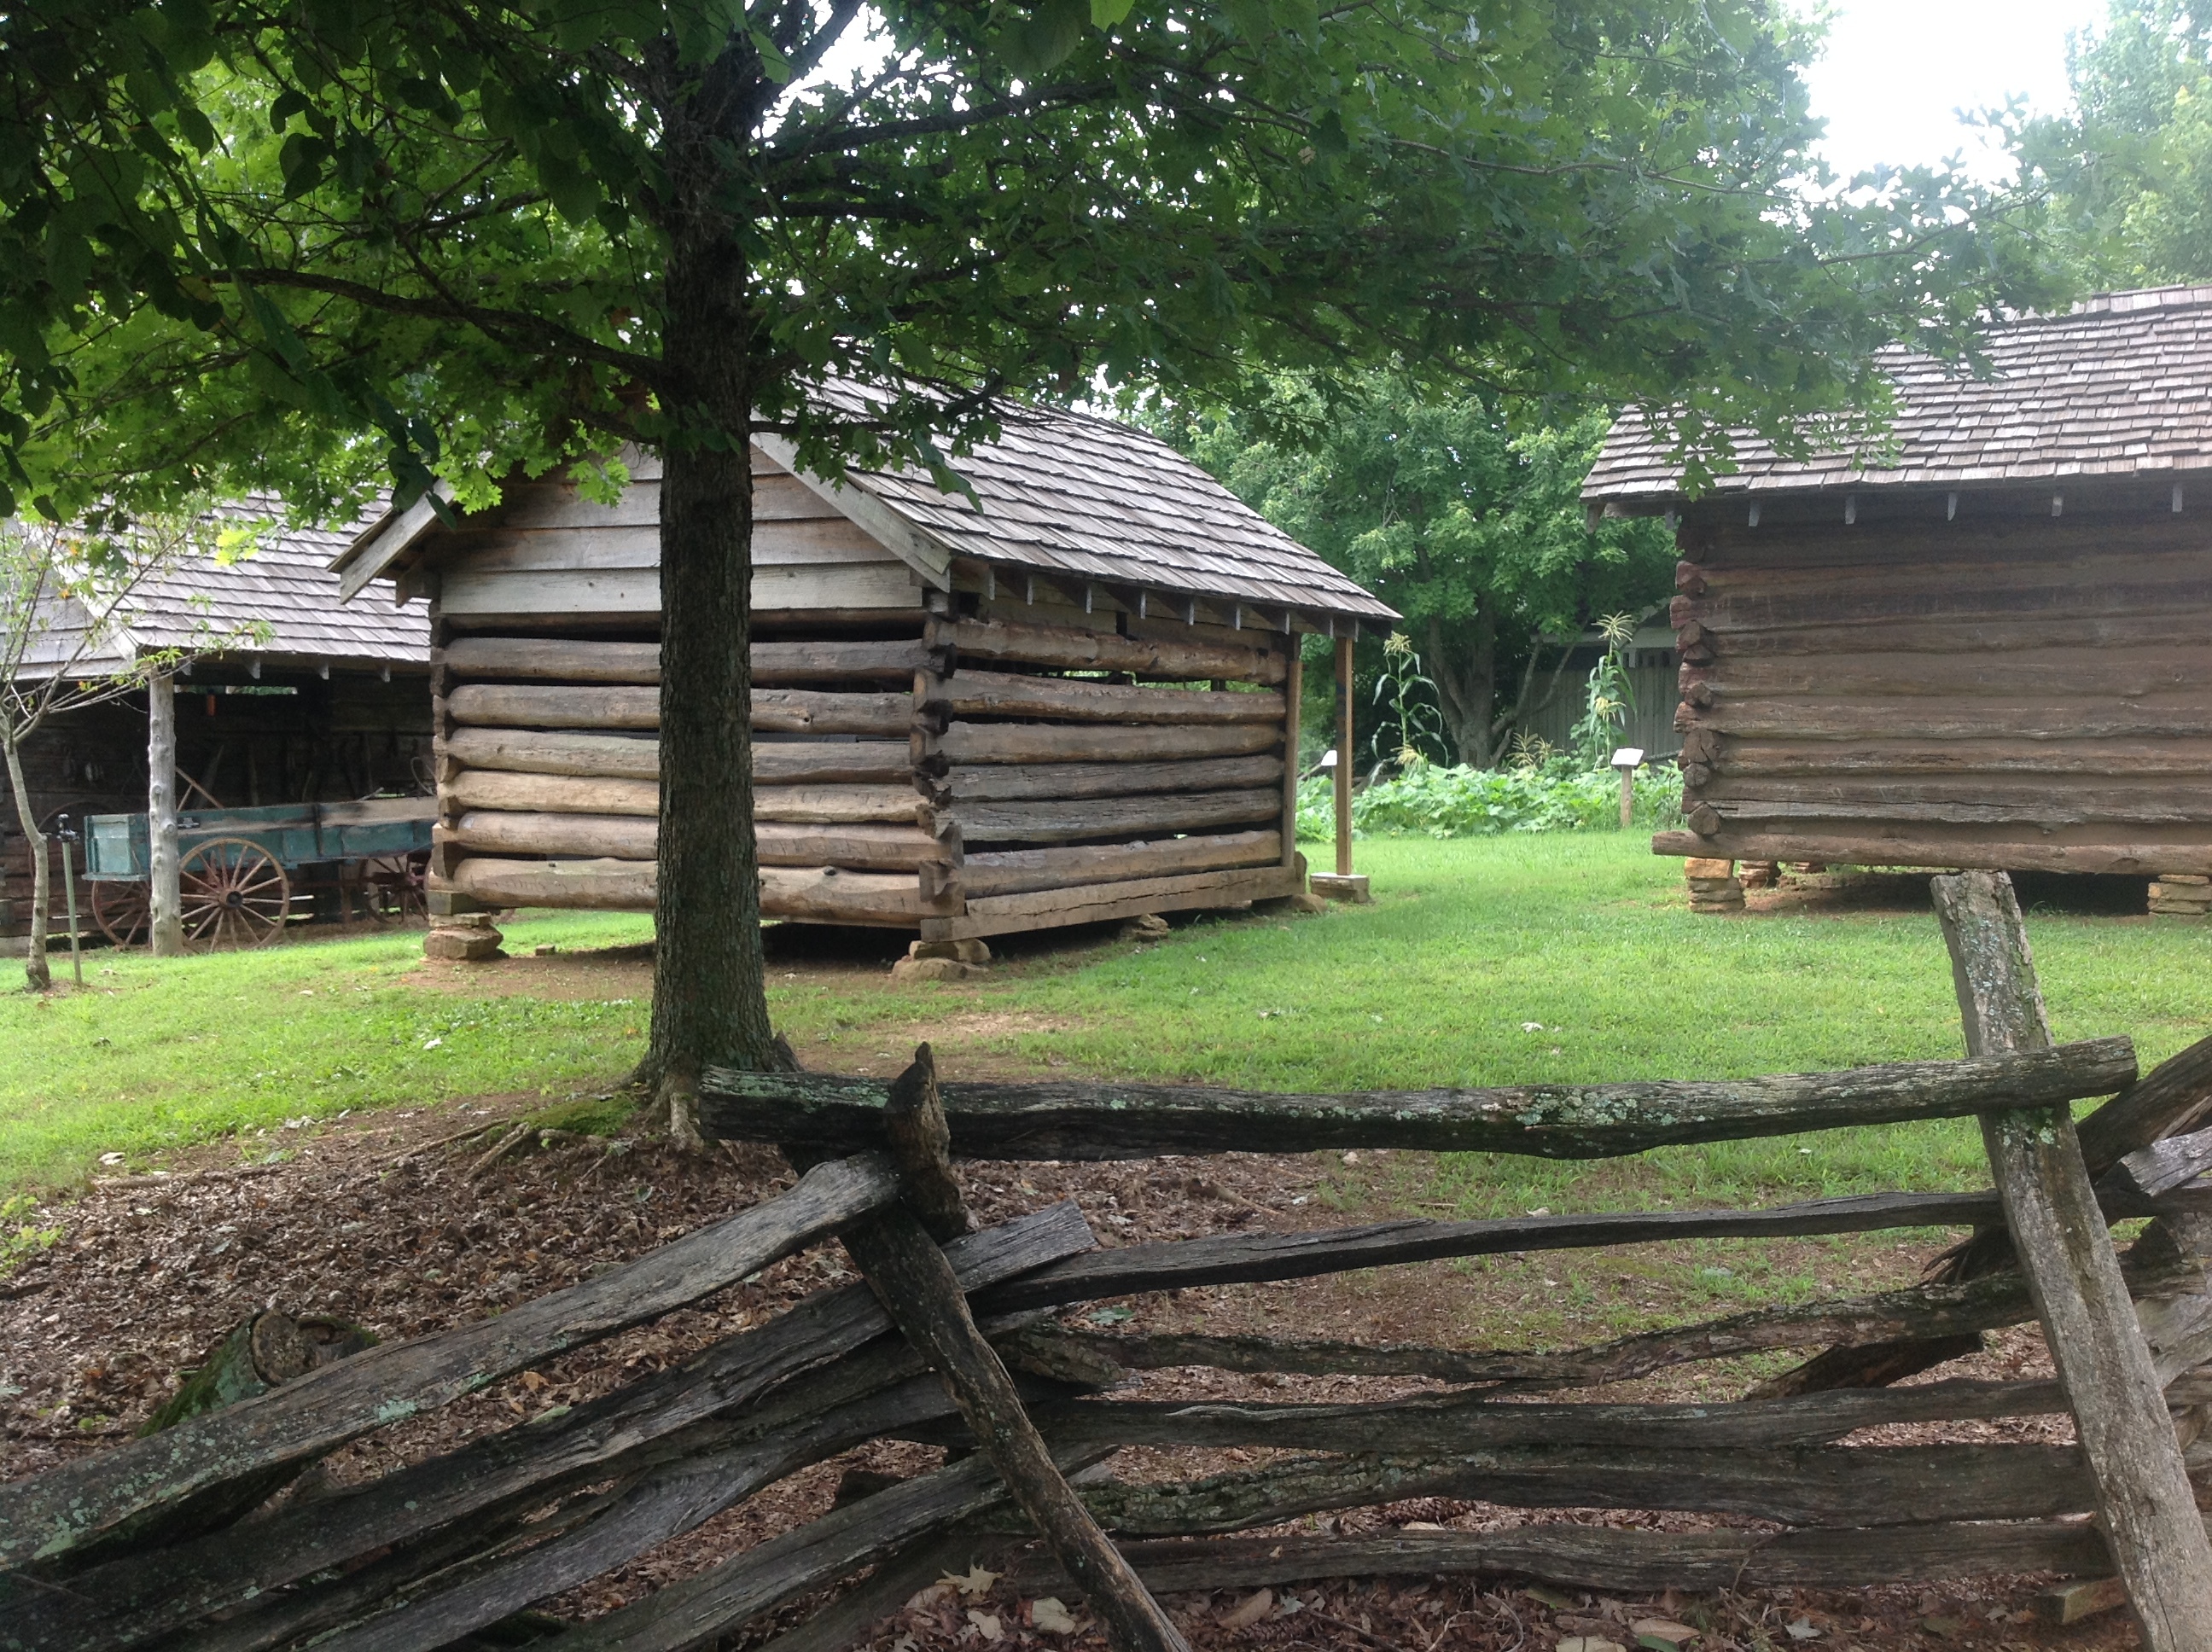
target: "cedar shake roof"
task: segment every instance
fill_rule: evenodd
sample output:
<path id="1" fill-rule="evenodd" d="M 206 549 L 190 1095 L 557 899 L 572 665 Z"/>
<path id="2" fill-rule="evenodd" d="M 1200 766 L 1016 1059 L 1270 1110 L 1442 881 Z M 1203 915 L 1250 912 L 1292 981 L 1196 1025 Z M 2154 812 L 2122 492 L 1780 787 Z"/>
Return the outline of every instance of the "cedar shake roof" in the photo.
<path id="1" fill-rule="evenodd" d="M 421 605 L 346 604 L 330 565 L 367 524 L 365 520 L 334 528 L 281 526 L 263 535 L 255 553 L 226 564 L 207 556 L 183 560 L 174 569 L 149 579 L 127 599 L 118 646 L 102 657 L 193 645 L 211 633 L 221 635 L 259 621 L 270 628 L 264 641 L 227 651 L 227 658 L 372 668 L 397 665 L 428 670 L 430 643 L 428 615 Z M 284 506 L 274 498 L 252 496 L 222 509 L 221 515 L 249 521 L 282 519 Z"/>
<path id="2" fill-rule="evenodd" d="M 1760 438 L 1738 432 L 1737 471 L 1713 482 L 1718 495 L 1911 486 L 1981 488 L 2074 477 L 2154 477 L 2212 469 L 2212 286 L 2180 286 L 2094 295 L 2064 315 L 2025 317 L 1992 325 L 1984 340 L 1991 375 L 1977 380 L 1962 368 L 1897 346 L 1884 353 L 1881 364 L 1897 390 L 1893 452 L 1863 467 L 1845 452 L 1784 459 Z M 1682 498 L 1679 469 L 1632 410 L 1616 422 L 1582 490 L 1586 501 L 1651 505 Z"/>
<path id="3" fill-rule="evenodd" d="M 1209 598 L 1224 598 L 1389 623 L 1396 612 L 1255 511 L 1193 462 L 1155 437 L 1111 421 L 1055 410 L 1010 408 L 1000 439 L 954 462 L 952 467 L 975 489 L 976 501 L 940 491 L 920 474 L 857 473 L 853 479 L 955 554 L 1019 569 Z"/>
<path id="4" fill-rule="evenodd" d="M 944 586 L 951 557 L 967 558 L 1007 570 L 1217 601 L 1224 599 L 1389 627 L 1397 612 L 1255 512 L 1194 463 L 1158 439 L 1107 419 L 1008 403 L 1000 437 L 951 462 L 975 496 L 943 492 L 921 471 L 848 471 L 842 485 L 817 490 L 834 508 L 848 486 L 889 513 L 921 543 L 920 557 L 891 538 L 884 542 L 933 585 Z M 374 578 L 388 577 L 420 538 L 440 531 L 432 512 L 422 506 L 404 515 L 389 513 L 368 523 L 334 562 L 349 597 Z M 659 459 L 647 456 L 630 466 L 634 479 L 659 476 Z M 763 436 L 760 445 L 781 463 L 789 458 L 788 446 Z M 840 390 L 836 399 L 856 403 L 856 392 Z M 857 507 L 851 512 L 866 529 L 869 519 Z"/>

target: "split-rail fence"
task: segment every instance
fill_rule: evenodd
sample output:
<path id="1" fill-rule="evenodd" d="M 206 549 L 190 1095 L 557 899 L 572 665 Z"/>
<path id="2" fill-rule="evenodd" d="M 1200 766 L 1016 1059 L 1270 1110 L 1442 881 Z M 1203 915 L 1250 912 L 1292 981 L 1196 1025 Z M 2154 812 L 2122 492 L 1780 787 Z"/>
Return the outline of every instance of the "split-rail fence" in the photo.
<path id="1" fill-rule="evenodd" d="M 1091 1084 L 939 1084 L 926 1048 L 895 1083 L 794 1073 L 710 1073 L 702 1111 L 712 1133 L 780 1143 L 804 1173 L 790 1191 L 608 1273 L 483 1322 L 359 1352 L 142 1439 L 0 1489 L 0 1649 L 424 1652 L 530 1625 L 562 1652 L 702 1647 L 804 1600 L 829 1600 L 770 1643 L 781 1652 L 850 1646 L 917 1588 L 998 1553 L 1025 1588 L 1078 1595 L 1121 1648 L 1181 1648 L 1158 1593 L 1381 1574 L 1507 1574 L 1614 1592 L 1861 1584 L 2034 1571 L 2114 1581 L 2156 1652 L 2212 1645 L 2212 1553 L 2197 1503 L 2212 1462 L 2197 1433 L 2212 1406 L 2211 1185 L 2212 1038 L 2141 1077 L 2125 1039 L 2052 1045 L 2009 882 L 1971 872 L 1936 880 L 1966 1024 L 1968 1059 L 1752 1080 L 1302 1096 Z M 1985 1193 L 1890 1193 L 1764 1208 L 1419 1221 L 1101 1248 L 1072 1204 L 975 1231 L 949 1161 L 1386 1145 L 1598 1157 L 1685 1142 L 1969 1114 L 1981 1120 L 1996 1185 Z M 1424 1259 L 1717 1236 L 1755 1237 L 1939 1226 L 1972 1230 L 1940 1275 L 1911 1288 L 1779 1307 L 1564 1351 L 1470 1350 L 1077 1328 L 1054 1317 L 1070 1305 L 1188 1286 L 1303 1277 Z M 836 1236 L 865 1277 L 597 1399 L 330 1492 L 268 1500 L 337 1446 L 732 1285 L 777 1258 Z M 973 1449 L 591 1620 L 529 1619 L 529 1609 L 644 1554 L 808 1465 L 884 1436 Z M 1430 1495 L 1539 1509 L 1668 1509 L 1757 1522 L 1679 1533 L 1562 1523 L 1345 1537 L 1280 1531 L 1305 1515 Z M 1146 1402 L 1110 1392 L 1131 1370 L 1188 1367 L 1431 1378 L 1432 1389 L 1368 1404 Z M 1780 1349 L 1826 1350 L 1742 1400 L 1701 1405 L 1575 1400 L 1575 1393 L 1697 1362 Z M 2051 1343 L 2057 1380 L 1899 1382 L 1996 1328 L 2036 1321 Z M 2074 1443 L 1851 1444 L 1873 1427 L 2071 1414 Z M 1117 1479 L 1105 1460 L 1134 1446 L 1266 1449 L 1261 1466 L 1186 1483 Z M 2110 1224 L 2148 1215 L 2150 1225 L 2118 1253 Z M 2110 1096 L 2075 1127 L 2072 1103 Z"/>

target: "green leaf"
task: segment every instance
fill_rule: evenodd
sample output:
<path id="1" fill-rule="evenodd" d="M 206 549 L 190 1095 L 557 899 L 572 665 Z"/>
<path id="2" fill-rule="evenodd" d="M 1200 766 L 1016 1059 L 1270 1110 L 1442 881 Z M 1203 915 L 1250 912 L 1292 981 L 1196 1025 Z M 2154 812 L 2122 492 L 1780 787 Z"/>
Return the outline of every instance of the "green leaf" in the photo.
<path id="1" fill-rule="evenodd" d="M 1000 55 L 1012 72 L 1025 79 L 1036 79 L 1064 62 L 1079 44 L 1090 14 L 1086 0 L 1039 0 L 1030 18 L 1010 25 L 1000 36 Z"/>
<path id="2" fill-rule="evenodd" d="M 787 58 L 764 28 L 751 27 L 746 33 L 760 59 L 763 73 L 771 82 L 779 85 L 787 84 L 791 78 L 791 67 Z"/>
<path id="3" fill-rule="evenodd" d="M 1133 9 L 1134 0 L 1090 0 L 1091 19 L 1093 26 L 1102 30 L 1110 28 L 1122 22 Z"/>

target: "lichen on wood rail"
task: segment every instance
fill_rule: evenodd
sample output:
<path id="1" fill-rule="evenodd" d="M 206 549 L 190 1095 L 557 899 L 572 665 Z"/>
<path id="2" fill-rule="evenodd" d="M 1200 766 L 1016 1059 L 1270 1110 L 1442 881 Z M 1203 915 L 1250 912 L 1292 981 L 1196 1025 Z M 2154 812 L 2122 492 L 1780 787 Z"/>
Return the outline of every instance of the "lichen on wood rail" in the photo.
<path id="1" fill-rule="evenodd" d="M 2121 1090 L 2137 1072 L 2132 1042 L 2118 1036 L 1998 1056 L 1712 1082 L 1680 1081 L 1293 1095 L 1206 1087 L 1072 1081 L 1026 1084 L 945 1083 L 940 1087 L 956 1157 L 1111 1160 L 1165 1153 L 1371 1148 L 1495 1151 L 1560 1158 L 1608 1157 L 1669 1145 L 2058 1105 Z M 702 1127 L 710 1135 L 846 1151 L 880 1145 L 888 1082 L 868 1078 L 711 1069 L 705 1074 L 701 1104 Z"/>

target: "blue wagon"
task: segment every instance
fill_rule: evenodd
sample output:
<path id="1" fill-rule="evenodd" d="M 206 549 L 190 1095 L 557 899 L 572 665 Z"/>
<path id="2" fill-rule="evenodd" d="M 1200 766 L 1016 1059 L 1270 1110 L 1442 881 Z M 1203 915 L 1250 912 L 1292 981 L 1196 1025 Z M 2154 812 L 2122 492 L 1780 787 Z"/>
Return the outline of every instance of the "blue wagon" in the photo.
<path id="1" fill-rule="evenodd" d="M 178 817 L 181 908 L 187 947 L 198 951 L 263 944 L 285 929 L 302 898 L 320 908 L 334 896 L 337 916 L 349 920 L 358 910 L 380 923 L 401 921 L 424 913 L 423 879 L 437 805 L 434 798 L 394 798 L 220 810 L 180 811 Z M 86 820 L 86 871 L 94 920 L 112 942 L 125 946 L 144 939 L 149 920 L 150 835 L 147 815 L 94 815 Z"/>

